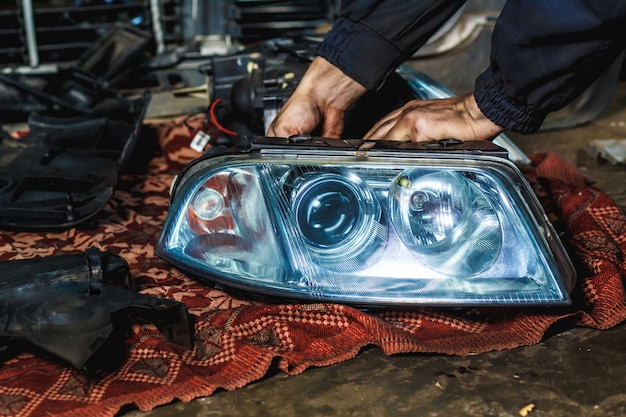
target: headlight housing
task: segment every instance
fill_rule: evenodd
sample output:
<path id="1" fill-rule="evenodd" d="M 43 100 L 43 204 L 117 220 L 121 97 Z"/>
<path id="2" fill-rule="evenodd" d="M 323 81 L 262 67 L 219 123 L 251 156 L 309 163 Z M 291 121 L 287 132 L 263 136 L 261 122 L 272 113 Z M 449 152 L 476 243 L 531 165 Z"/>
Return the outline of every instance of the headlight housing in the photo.
<path id="1" fill-rule="evenodd" d="M 208 155 L 191 163 L 173 186 L 170 209 L 156 250 L 158 255 L 199 278 L 270 296 L 381 306 L 439 305 L 444 306 L 569 304 L 569 292 L 575 281 L 575 270 L 534 194 L 516 166 L 505 158 L 506 151 L 488 142 L 465 143 L 450 140 L 427 144 L 407 142 L 370 142 L 300 137 L 285 139 L 256 137 L 246 151 L 229 151 Z"/>

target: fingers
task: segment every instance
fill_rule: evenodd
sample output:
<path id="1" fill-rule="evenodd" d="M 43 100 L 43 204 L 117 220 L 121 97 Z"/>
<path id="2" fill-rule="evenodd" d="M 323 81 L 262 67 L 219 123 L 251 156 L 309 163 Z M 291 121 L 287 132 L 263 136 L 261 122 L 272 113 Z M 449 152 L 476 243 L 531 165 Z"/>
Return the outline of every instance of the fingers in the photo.
<path id="1" fill-rule="evenodd" d="M 377 122 L 372 127 L 369 131 L 365 134 L 364 139 L 375 140 L 394 140 L 389 135 L 390 131 L 394 126 L 397 122 L 402 113 L 404 107 L 395 110 L 385 116 Z"/>
<path id="2" fill-rule="evenodd" d="M 393 111 L 379 121 L 365 134 L 364 139 L 373 140 L 412 141 L 418 141 L 412 121 L 412 107 L 411 103 L 407 103 L 406 105 Z"/>
<path id="3" fill-rule="evenodd" d="M 280 122 L 277 117 L 268 128 L 266 134 L 267 136 L 282 137 L 290 137 L 288 136 L 304 133 L 301 128 L 299 128 L 296 126 L 290 126 Z"/>
<path id="4" fill-rule="evenodd" d="M 504 130 L 496 125 L 483 115 L 475 104 L 473 95 L 458 96 L 443 99 L 423 100 L 413 100 L 384 117 L 367 132 L 363 138 L 373 140 L 389 140 L 423 142 L 451 138 L 463 140 L 490 140 Z"/>
<path id="5" fill-rule="evenodd" d="M 393 120 L 387 120 L 383 123 L 378 123 L 374 126 L 364 135 L 364 139 L 369 140 L 389 140 L 390 137 L 389 132 L 394 125 Z"/>
<path id="6" fill-rule="evenodd" d="M 316 131 L 319 125 L 319 117 L 313 117 L 313 112 L 306 114 L 308 117 L 303 118 L 304 113 L 299 113 L 298 116 L 291 116 L 291 113 L 287 108 L 284 114 L 279 114 L 269 126 L 267 132 L 267 136 L 286 137 L 299 134 L 306 134 Z M 334 116 L 324 119 L 320 134 L 322 137 L 339 138 L 343 130 L 343 117 L 339 116 Z"/>
<path id="7" fill-rule="evenodd" d="M 319 113 L 315 110 L 315 106 L 306 100 L 301 99 L 296 96 L 292 96 L 279 112 L 275 119 L 271 123 L 266 132 L 267 136 L 286 137 L 293 135 L 308 133 L 312 132 L 319 125 Z"/>
<path id="8" fill-rule="evenodd" d="M 307 97 L 297 97 L 293 96 L 284 106 L 270 125 L 267 131 L 267 136 L 287 137 L 293 135 L 310 133 L 315 132 L 324 137 L 335 138 L 339 138 L 343 131 L 345 114 L 343 110 L 335 109 L 321 106 Z M 319 126 L 321 129 L 317 130 Z"/>
<path id="9" fill-rule="evenodd" d="M 327 109 L 324 119 L 321 131 L 321 136 L 328 138 L 340 138 L 343 131 L 345 114 L 343 111 L 338 111 L 331 109 Z"/>

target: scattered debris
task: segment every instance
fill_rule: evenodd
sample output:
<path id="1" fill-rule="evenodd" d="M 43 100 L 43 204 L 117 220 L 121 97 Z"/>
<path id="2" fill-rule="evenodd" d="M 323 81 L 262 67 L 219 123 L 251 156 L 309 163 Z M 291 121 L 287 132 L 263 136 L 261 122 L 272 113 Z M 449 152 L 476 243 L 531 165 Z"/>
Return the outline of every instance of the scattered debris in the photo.
<path id="1" fill-rule="evenodd" d="M 615 165 L 620 164 L 626 164 L 626 139 L 598 139 L 590 142 L 588 146 L 588 153 L 594 157 L 598 158 L 598 157 Z"/>
<path id="2" fill-rule="evenodd" d="M 525 406 L 518 411 L 518 413 L 521 417 L 525 417 L 533 411 L 535 407 L 535 404 L 532 403 Z"/>

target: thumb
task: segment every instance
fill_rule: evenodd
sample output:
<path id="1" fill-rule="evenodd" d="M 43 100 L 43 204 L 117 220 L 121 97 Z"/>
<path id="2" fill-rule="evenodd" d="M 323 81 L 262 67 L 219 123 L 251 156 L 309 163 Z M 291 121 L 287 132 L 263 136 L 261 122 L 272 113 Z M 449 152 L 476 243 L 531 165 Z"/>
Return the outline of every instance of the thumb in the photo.
<path id="1" fill-rule="evenodd" d="M 328 114 L 324 120 L 323 125 L 321 130 L 321 134 L 323 137 L 334 138 L 340 138 L 343 131 L 344 125 L 344 113 L 342 112 L 340 113 Z"/>

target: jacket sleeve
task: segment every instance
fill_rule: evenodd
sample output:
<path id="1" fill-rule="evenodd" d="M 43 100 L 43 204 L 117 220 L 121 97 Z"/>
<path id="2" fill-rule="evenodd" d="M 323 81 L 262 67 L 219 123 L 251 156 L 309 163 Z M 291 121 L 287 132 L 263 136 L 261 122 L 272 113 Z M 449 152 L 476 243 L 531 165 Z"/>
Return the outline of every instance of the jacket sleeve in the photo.
<path id="1" fill-rule="evenodd" d="M 352 0 L 343 2 L 332 28 L 317 49 L 316 54 L 323 57 L 366 88 L 373 90 L 380 88 L 389 74 L 410 57 L 464 4 L 465 0 Z"/>
<path id="2" fill-rule="evenodd" d="M 626 41 L 626 0 L 509 0 L 503 8 L 493 31 L 490 60 L 490 67 L 476 79 L 474 95 L 481 111 L 491 120 L 505 129 L 521 133 L 531 133 L 539 129 L 547 114 L 563 107 L 571 102 L 595 81 L 620 55 L 624 49 Z"/>

